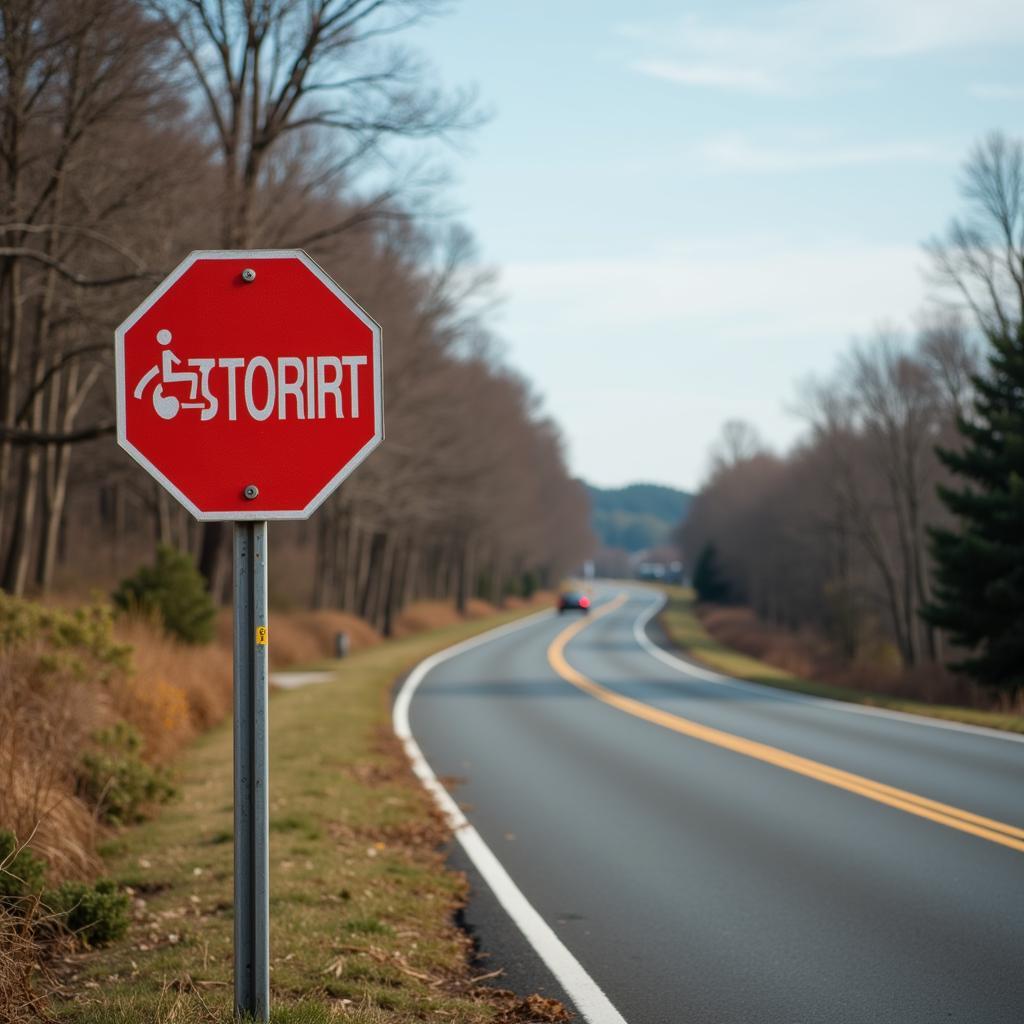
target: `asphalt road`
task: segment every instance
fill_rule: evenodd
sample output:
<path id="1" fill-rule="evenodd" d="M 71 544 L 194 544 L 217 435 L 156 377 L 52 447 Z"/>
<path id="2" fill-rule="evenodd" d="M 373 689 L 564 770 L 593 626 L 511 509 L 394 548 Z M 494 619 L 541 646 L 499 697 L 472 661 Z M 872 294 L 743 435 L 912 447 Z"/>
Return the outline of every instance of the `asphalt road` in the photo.
<path id="1" fill-rule="evenodd" d="M 659 660 L 636 641 L 634 624 L 656 599 L 648 590 L 616 588 L 599 592 L 602 602 L 624 593 L 625 602 L 593 621 L 564 645 L 567 669 L 601 688 L 588 693 L 555 671 L 547 650 L 575 618 L 550 616 L 454 657 L 428 673 L 411 703 L 411 730 L 437 776 L 458 781 L 452 791 L 472 823 L 530 902 L 630 1024 L 915 1024 L 1024 1022 L 1024 841 L 919 798 L 1024 829 L 1024 742 L 856 712 L 830 702 L 805 701 L 763 687 L 722 685 Z M 467 914 L 490 968 L 505 967 L 508 987 L 565 995 L 480 881 Z M 711 727 L 705 739 L 637 716 L 639 707 L 690 730 Z M 841 772 L 896 788 L 870 790 Z M 787 754 L 805 759 L 783 767 Z"/>

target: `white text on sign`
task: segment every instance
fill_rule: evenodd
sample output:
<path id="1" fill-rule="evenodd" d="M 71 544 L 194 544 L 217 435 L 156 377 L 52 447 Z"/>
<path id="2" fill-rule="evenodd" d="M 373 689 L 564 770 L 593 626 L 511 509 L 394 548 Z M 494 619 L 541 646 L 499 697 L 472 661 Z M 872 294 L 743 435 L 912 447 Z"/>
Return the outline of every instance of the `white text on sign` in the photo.
<path id="1" fill-rule="evenodd" d="M 190 358 L 183 362 L 168 346 L 173 338 L 170 331 L 162 330 L 157 333 L 157 342 L 163 347 L 159 360 L 138 382 L 132 393 L 136 399 L 142 399 L 148 383 L 158 377 L 151 398 L 154 409 L 163 419 L 172 419 L 185 410 L 197 410 L 202 421 L 217 418 L 223 406 L 228 421 L 236 421 L 243 413 L 253 420 L 299 420 L 356 418 L 360 416 L 359 391 L 359 370 L 367 364 L 367 357 L 354 355 L 282 356 L 272 360 L 262 356 L 244 357 Z M 180 384 L 181 396 L 166 390 Z M 175 369 L 182 365 L 191 369 Z"/>

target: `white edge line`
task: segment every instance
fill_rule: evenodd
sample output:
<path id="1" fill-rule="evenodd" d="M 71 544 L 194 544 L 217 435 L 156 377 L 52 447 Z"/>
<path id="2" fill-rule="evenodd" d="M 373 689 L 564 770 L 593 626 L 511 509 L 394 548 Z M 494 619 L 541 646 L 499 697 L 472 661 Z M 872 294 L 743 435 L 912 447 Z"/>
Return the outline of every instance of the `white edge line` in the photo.
<path id="1" fill-rule="evenodd" d="M 456 838 L 503 908 L 569 996 L 584 1019 L 592 1024 L 627 1024 L 596 982 L 586 971 L 516 885 L 505 868 L 437 778 L 412 734 L 409 717 L 411 701 L 423 679 L 437 666 L 467 651 L 551 616 L 553 612 L 546 610 L 471 638 L 437 653 L 420 662 L 404 680 L 393 706 L 393 730 L 403 744 L 413 770 L 445 816 Z"/>
<path id="2" fill-rule="evenodd" d="M 768 684 L 761 684 L 735 679 L 674 656 L 653 642 L 646 633 L 646 626 L 667 603 L 667 597 L 662 592 L 654 604 L 644 609 L 634 622 L 633 629 L 634 639 L 647 653 L 675 670 L 721 685 L 761 695 L 769 694 L 778 700 L 822 706 L 831 710 L 854 714 L 895 719 L 906 723 L 978 735 L 1024 744 L 1024 735 L 980 726 L 938 719 L 890 709 L 864 706 L 829 698 L 795 693 L 772 687 Z"/>

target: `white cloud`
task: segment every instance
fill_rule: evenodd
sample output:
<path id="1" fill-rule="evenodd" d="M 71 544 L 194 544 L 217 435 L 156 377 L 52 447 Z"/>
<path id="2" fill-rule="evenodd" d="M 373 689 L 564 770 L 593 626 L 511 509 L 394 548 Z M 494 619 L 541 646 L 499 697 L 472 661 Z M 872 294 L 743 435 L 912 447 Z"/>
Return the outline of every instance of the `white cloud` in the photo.
<path id="1" fill-rule="evenodd" d="M 709 65 L 684 65 L 665 60 L 639 60 L 632 65 L 632 69 L 653 77 L 673 82 L 689 85 L 721 88 L 738 91 L 765 94 L 778 94 L 788 92 L 787 87 L 780 81 L 761 70 Z"/>
<path id="2" fill-rule="evenodd" d="M 675 332 L 697 321 L 742 342 L 745 337 L 753 343 L 764 334 L 791 336 L 846 336 L 869 329 L 877 319 L 907 318 L 924 299 L 924 285 L 920 271 L 926 259 L 917 246 L 864 244 L 788 245 L 757 238 L 741 238 L 704 244 L 686 244 L 639 258 L 538 262 L 510 264 L 502 270 L 502 283 L 520 309 L 526 304 L 565 338 L 564 327 L 574 325 L 573 334 L 584 336 L 588 330 L 606 335 L 630 324 Z"/>
<path id="3" fill-rule="evenodd" d="M 641 73 L 686 85 L 734 89 L 743 88 L 754 94 L 803 92 L 825 77 L 839 75 L 870 62 L 950 50 L 963 50 L 983 44 L 1012 45 L 1024 41 L 1024 3 L 1012 0 L 900 0 L 793 0 L 762 4 L 742 22 L 735 16 L 717 21 L 693 14 L 670 23 L 623 25 L 622 34 L 643 46 L 647 54 L 631 63 Z"/>
<path id="4" fill-rule="evenodd" d="M 785 147 L 756 145 L 740 136 L 729 135 L 709 140 L 696 147 L 697 156 L 717 166 L 730 169 L 769 172 L 779 172 L 826 169 L 843 167 L 912 162 L 945 162 L 958 160 L 958 153 L 929 143 L 894 143 Z"/>
<path id="5" fill-rule="evenodd" d="M 972 97 L 984 100 L 1007 101 L 1017 101 L 1024 100 L 1024 85 L 1011 85 L 991 83 L 978 83 L 970 86 L 968 92 Z"/>
<path id="6" fill-rule="evenodd" d="M 768 238 L 736 237 L 699 244 L 682 244 L 633 258 L 534 262 L 506 265 L 501 278 L 509 298 L 504 325 L 514 363 L 543 384 L 550 404 L 569 431 L 574 470 L 593 479 L 622 482 L 646 477 L 695 485 L 703 472 L 706 448 L 723 420 L 735 415 L 752 420 L 777 445 L 789 443 L 801 426 L 786 410 L 798 381 L 810 373 L 828 373 L 852 336 L 868 334 L 879 321 L 906 322 L 924 301 L 927 288 L 920 270 L 926 261 L 917 246 L 850 244 L 798 245 Z"/>

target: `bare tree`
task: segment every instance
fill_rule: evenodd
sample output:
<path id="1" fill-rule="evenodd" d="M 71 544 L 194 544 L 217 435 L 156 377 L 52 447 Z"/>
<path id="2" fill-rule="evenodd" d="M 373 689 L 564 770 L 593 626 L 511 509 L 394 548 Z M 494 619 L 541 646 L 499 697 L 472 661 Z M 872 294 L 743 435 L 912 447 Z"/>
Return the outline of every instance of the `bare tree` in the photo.
<path id="1" fill-rule="evenodd" d="M 300 187 L 307 192 L 353 178 L 360 164 L 388 139 L 431 137 L 469 125 L 474 119 L 471 98 L 463 93 L 450 98 L 428 82 L 427 68 L 406 49 L 386 43 L 441 8 L 434 0 L 150 0 L 147 5 L 175 38 L 207 112 L 220 158 L 223 191 L 220 241 L 225 248 L 244 248 L 267 242 L 281 244 L 265 232 L 272 219 L 257 206 L 275 155 L 290 140 L 301 135 L 326 148 L 327 156 Z M 216 590 L 224 533 L 222 523 L 209 523 L 205 526 L 199 567 Z M 349 210 L 298 242 L 322 241 L 353 226 L 353 211 Z M 367 204 L 379 212 L 395 194 L 391 185 Z"/>
<path id="2" fill-rule="evenodd" d="M 76 422 L 97 383 L 96 361 L 108 350 L 107 333 L 101 344 L 86 313 L 94 295 L 150 278 L 148 269 L 116 226 L 118 215 L 148 199 L 138 192 L 139 176 L 112 177 L 109 147 L 129 141 L 124 126 L 141 122 L 154 113 L 166 80 L 159 62 L 160 33 L 129 0 L 88 0 L 74 4 L 61 0 L 18 0 L 2 5 L 3 35 L 0 45 L 0 148 L 6 173 L 0 186 L 0 296 L 4 318 L 0 332 L 0 537 L 7 537 L 2 583 L 19 594 L 28 582 L 36 520 L 41 505 L 45 543 L 52 545 L 64 498 L 71 446 L 113 431 L 112 416 L 98 411 L 87 426 Z M 36 575 L 47 582 L 52 570 L 52 548 L 41 554 Z"/>
<path id="3" fill-rule="evenodd" d="M 749 460 L 766 451 L 767 447 L 756 428 L 747 421 L 739 419 L 730 419 L 723 424 L 719 438 L 712 446 L 710 454 L 710 463 L 712 473 Z"/>
<path id="4" fill-rule="evenodd" d="M 882 330 L 869 345 L 856 346 L 851 357 L 849 384 L 853 408 L 865 437 L 874 449 L 873 457 L 884 480 L 899 553 L 903 651 L 907 664 L 914 664 L 922 654 L 919 633 L 924 632 L 924 650 L 932 661 L 937 656 L 935 631 L 924 625 L 918 614 L 928 599 L 928 579 L 923 510 L 931 503 L 939 468 L 933 449 L 941 427 L 942 408 L 933 377 L 924 361 L 909 352 L 905 343 L 898 335 Z"/>
<path id="5" fill-rule="evenodd" d="M 171 30 L 203 99 L 221 156 L 224 194 L 221 239 L 226 247 L 252 246 L 261 232 L 254 205 L 271 157 L 282 142 L 297 133 L 326 132 L 331 136 L 330 152 L 335 159 L 318 169 L 315 181 L 350 179 L 355 167 L 390 137 L 433 137 L 475 122 L 471 97 L 462 93 L 449 98 L 429 83 L 427 67 L 407 49 L 384 43 L 442 9 L 434 0 L 151 0 L 147 4 Z"/>
<path id="6" fill-rule="evenodd" d="M 957 312 L 947 311 L 922 318 L 918 341 L 920 355 L 934 379 L 944 403 L 955 418 L 967 415 L 973 392 L 973 376 L 981 369 L 978 348 L 972 341 L 963 317 Z"/>
<path id="7" fill-rule="evenodd" d="M 715 468 L 691 510 L 683 533 L 690 564 L 712 543 L 734 595 L 765 618 L 790 627 L 811 626 L 831 638 L 842 658 L 849 661 L 881 637 L 894 645 L 906 667 L 935 660 L 941 638 L 921 621 L 919 613 L 931 594 L 925 527 L 942 517 L 934 489 L 943 472 L 934 451 L 936 441 L 949 434 L 970 383 L 972 356 L 961 322 L 946 316 L 926 321 L 914 340 L 892 330 L 880 330 L 867 342 L 854 345 L 830 378 L 805 385 L 801 410 L 811 430 L 787 456 L 779 458 L 764 453 L 729 457 L 723 451 L 746 453 L 756 450 L 747 430 L 734 431 L 740 442 L 715 448 Z"/>
<path id="8" fill-rule="evenodd" d="M 928 246 L 939 283 L 953 290 L 985 333 L 1007 336 L 1018 330 L 1024 317 L 1024 144 L 995 132 L 976 146 L 965 165 L 962 192 L 969 206 L 966 217 L 952 222 L 944 239 L 933 240 Z"/>

